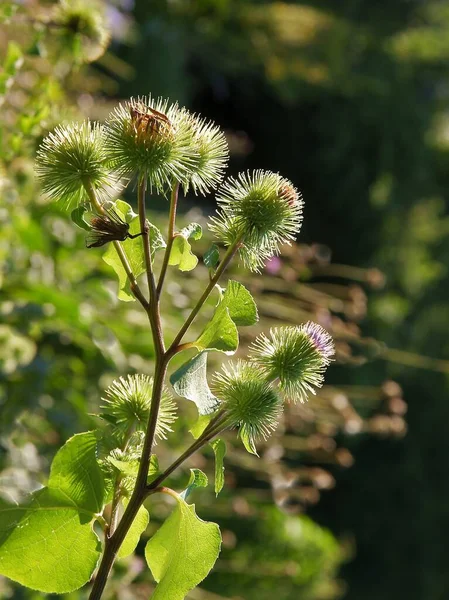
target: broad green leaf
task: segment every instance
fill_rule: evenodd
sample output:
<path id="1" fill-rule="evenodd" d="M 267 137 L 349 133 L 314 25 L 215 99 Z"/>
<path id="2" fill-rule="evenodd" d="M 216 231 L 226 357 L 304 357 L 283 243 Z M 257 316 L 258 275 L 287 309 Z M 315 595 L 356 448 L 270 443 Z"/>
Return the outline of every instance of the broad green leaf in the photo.
<path id="1" fill-rule="evenodd" d="M 226 453 L 226 446 L 225 441 L 219 438 L 211 442 L 212 447 L 215 455 L 215 492 L 217 497 L 224 485 L 224 457 Z"/>
<path id="2" fill-rule="evenodd" d="M 174 266 L 178 265 L 179 269 L 182 271 L 189 271 L 194 269 L 198 262 L 198 258 L 192 253 L 190 244 L 186 238 L 181 235 L 177 235 L 174 239 L 170 254 L 169 265 Z"/>
<path id="3" fill-rule="evenodd" d="M 20 506 L 12 506 L 5 503 L 0 504 L 0 573 L 25 586 L 47 593 L 68 593 L 83 586 L 91 577 L 100 556 L 100 543 L 92 528 L 92 522 L 102 509 L 104 492 L 102 472 L 96 460 L 97 444 L 95 433 L 89 432 L 73 436 L 59 451 L 52 464 L 48 486 L 32 494 L 28 503 Z"/>
<path id="4" fill-rule="evenodd" d="M 220 255 L 218 246 L 216 244 L 212 244 L 208 250 L 205 253 L 203 257 L 203 261 L 206 267 L 213 269 L 218 265 Z"/>
<path id="5" fill-rule="evenodd" d="M 194 505 L 189 505 L 179 496 L 173 512 L 147 544 L 145 551 L 146 559 L 154 577 L 158 584 L 152 596 L 152 600 L 183 600 L 188 592 L 197 586 L 207 575 L 212 568 L 219 554 L 221 545 L 221 537 L 218 525 L 214 523 L 201 521 L 196 514 Z"/>
<path id="6" fill-rule="evenodd" d="M 71 220 L 80 228 L 87 231 L 91 231 L 91 227 L 88 224 L 84 219 L 84 215 L 87 210 L 87 207 L 83 205 L 80 205 L 71 212 Z"/>
<path id="7" fill-rule="evenodd" d="M 112 243 L 109 246 L 102 259 L 115 270 L 119 280 L 119 287 L 118 298 L 123 301 L 133 301 L 135 299 L 130 290 L 129 283 L 126 273 L 114 247 Z M 134 239 L 128 239 L 121 243 L 127 257 L 133 273 L 136 278 L 145 271 L 145 261 L 142 240 L 140 236 Z M 129 233 L 133 234 L 137 234 L 141 232 L 140 223 L 138 215 L 134 213 L 130 205 L 122 200 L 117 200 L 115 204 L 115 210 L 129 225 Z M 165 242 L 162 237 L 159 230 L 153 225 L 149 224 L 149 231 L 151 250 L 153 258 L 156 251 L 166 246 Z"/>
<path id="8" fill-rule="evenodd" d="M 185 363 L 174 373 L 170 376 L 170 381 L 176 393 L 181 396 L 194 402 L 197 406 L 200 415 L 205 415 L 214 411 L 217 407 L 219 403 L 218 399 L 213 395 L 209 388 L 207 381 L 207 353 L 202 352 Z"/>
<path id="9" fill-rule="evenodd" d="M 194 346 L 200 350 L 218 350 L 228 354 L 232 354 L 237 350 L 239 340 L 238 336 L 237 325 L 251 325 L 257 322 L 258 318 L 257 309 L 256 305 L 251 295 L 241 283 L 230 280 L 228 284 L 222 300 L 218 305 L 212 318 L 198 339 L 194 342 Z"/>
<path id="10" fill-rule="evenodd" d="M 97 461 L 97 439 L 94 431 L 73 435 L 56 454 L 51 466 L 48 488 L 55 489 L 63 493 L 81 510 L 89 511 L 93 513 L 99 513 L 103 507 L 104 484 L 102 471 Z"/>
<path id="11" fill-rule="evenodd" d="M 201 487 L 207 487 L 208 483 L 208 479 L 205 473 L 199 469 L 195 468 L 190 470 L 190 476 L 188 484 L 185 490 L 180 494 L 185 501 L 187 498 L 194 489 Z"/>
<path id="12" fill-rule="evenodd" d="M 118 552 L 118 558 L 123 558 L 128 556 L 133 553 L 139 541 L 142 534 L 147 528 L 149 521 L 149 514 L 147 509 L 143 506 L 141 506 Z M 124 499 L 123 504 L 124 508 L 126 508 L 128 501 Z"/>

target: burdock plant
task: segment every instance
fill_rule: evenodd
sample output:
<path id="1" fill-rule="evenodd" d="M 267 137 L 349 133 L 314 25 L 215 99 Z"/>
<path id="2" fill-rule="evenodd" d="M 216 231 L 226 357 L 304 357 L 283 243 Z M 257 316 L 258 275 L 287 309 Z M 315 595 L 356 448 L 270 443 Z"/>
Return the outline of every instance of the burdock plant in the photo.
<path id="1" fill-rule="evenodd" d="M 230 362 L 211 378 L 211 389 L 207 381 L 207 356 L 212 350 L 232 355 L 238 348 L 238 326 L 254 325 L 258 318 L 256 305 L 248 290 L 238 281 L 228 280 L 224 290 L 216 285 L 234 257 L 256 272 L 298 234 L 302 220 L 302 198 L 292 183 L 278 174 L 261 170 L 243 173 L 222 183 L 228 152 L 225 136 L 219 127 L 166 100 L 143 97 L 120 104 L 103 125 L 89 123 L 62 125 L 44 139 L 38 152 L 36 169 L 44 193 L 70 210 L 74 223 L 86 230 L 86 252 L 98 252 L 97 248 L 105 246 L 104 260 L 118 274 L 118 297 L 124 301 L 138 301 L 147 315 L 153 339 L 155 360 L 153 377 L 137 374 L 122 375 L 106 389 L 99 404 L 99 430 L 74 435 L 55 455 L 46 487 L 34 493 L 24 506 L 2 505 L 0 524 L 0 572 L 23 585 L 45 593 L 68 593 L 92 581 L 91 600 L 101 598 L 114 561 L 132 553 L 149 521 L 149 498 L 156 493 L 171 494 L 176 500 L 175 510 L 146 545 L 145 557 L 157 583 L 153 599 L 180 600 L 208 574 L 219 553 L 221 541 L 218 525 L 200 520 L 186 499 L 192 489 L 207 484 L 207 477 L 196 468 L 182 493 L 167 487 L 166 480 L 190 456 L 211 443 L 216 459 L 215 491 L 218 495 L 223 486 L 225 442 L 220 436 L 226 429 L 235 430 L 248 451 L 257 455 L 257 443 L 271 435 L 281 418 L 285 401 L 303 401 L 320 386 L 334 352 L 331 336 L 314 322 L 276 329 L 255 339 L 246 360 Z M 174 339 L 167 340 L 162 327 L 161 300 L 167 271 L 171 265 L 184 272 L 194 269 L 198 261 L 190 245 L 202 235 L 201 227 L 194 223 L 178 231 L 175 223 L 180 190 L 204 195 L 220 185 L 217 212 L 208 225 L 216 240 L 202 258 L 210 273 L 209 280 Z M 196 403 L 199 421 L 192 426 L 194 440 L 172 464 L 159 466 L 156 447 L 172 434 L 177 412 L 174 394 Z M 166 238 L 147 218 L 148 195 L 155 192 L 164 194 L 169 202 Z M 219 291 L 213 317 L 196 339 L 185 340 L 191 325 L 214 288 Z M 166 382 L 171 358 L 189 349 L 196 353 L 174 372 Z M 137 213 L 117 195 L 126 185 L 137 192 Z M 155 269 L 155 253 L 161 253 L 160 268 Z"/>

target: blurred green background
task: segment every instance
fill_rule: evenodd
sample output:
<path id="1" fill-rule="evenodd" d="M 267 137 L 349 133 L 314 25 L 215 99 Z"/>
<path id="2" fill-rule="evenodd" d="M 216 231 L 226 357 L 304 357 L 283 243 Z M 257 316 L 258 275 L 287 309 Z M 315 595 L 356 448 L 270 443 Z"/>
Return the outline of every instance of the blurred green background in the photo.
<path id="1" fill-rule="evenodd" d="M 343 597 L 349 600 L 446 600 L 449 596 L 447 541 L 449 534 L 448 272 L 449 246 L 449 4 L 439 0 L 358 0 L 290 2 L 243 0 L 136 0 L 53 2 L 24 0 L 0 5 L 0 425 L 0 493 L 16 500 L 45 482 L 51 457 L 70 434 L 89 428 L 102 391 L 118 373 L 151 372 L 152 346 L 145 318 L 134 304 L 117 303 L 115 279 L 97 251 L 86 251 L 83 238 L 62 208 L 41 198 L 33 173 L 33 158 L 41 137 L 61 121 L 86 118 L 103 120 L 117 101 L 140 94 L 165 95 L 214 120 L 225 129 L 231 149 L 230 174 L 249 168 L 270 168 L 293 180 L 305 197 L 305 220 L 298 244 L 280 260 L 272 260 L 260 277 L 232 271 L 253 292 L 261 312 L 261 325 L 241 333 L 245 346 L 261 328 L 313 318 L 331 330 L 337 343 L 337 364 L 330 369 L 325 388 L 305 406 L 292 407 L 276 437 L 261 449 L 260 461 L 247 456 L 235 442 L 228 454 L 226 491 L 215 501 L 211 489 L 194 497 L 200 516 L 220 522 L 225 548 L 214 572 L 189 598 L 202 600 L 237 599 L 321 600 Z M 139 556 L 119 565 L 108 592 L 111 599 L 148 598 L 152 584 Z M 198 282 L 191 276 L 171 274 L 165 322 L 169 334 L 176 331 L 181 315 L 197 295 Z M 185 197 L 182 218 L 201 221 L 214 210 L 214 199 Z M 192 406 L 186 406 L 176 440 L 160 451 L 164 457 L 186 445 Z M 0 598 L 42 598 L 0 579 Z M 154 198 L 154 221 L 163 224 L 166 201 Z M 162 504 L 152 508 L 152 530 L 169 509 Z M 196 458 L 196 466 L 211 471 L 210 456 Z M 201 255 L 209 239 L 194 250 Z M 199 268 L 198 277 L 206 279 L 207 270 Z M 84 598 L 82 591 L 66 598 Z"/>

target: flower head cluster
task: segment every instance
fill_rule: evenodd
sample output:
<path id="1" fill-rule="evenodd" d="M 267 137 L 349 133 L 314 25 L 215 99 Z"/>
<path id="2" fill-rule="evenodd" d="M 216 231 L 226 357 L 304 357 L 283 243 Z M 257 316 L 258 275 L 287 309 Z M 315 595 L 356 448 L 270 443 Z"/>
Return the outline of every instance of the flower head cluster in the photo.
<path id="1" fill-rule="evenodd" d="M 115 179 L 107 167 L 104 144 L 103 129 L 100 125 L 87 121 L 58 127 L 45 137 L 38 150 L 36 173 L 41 182 L 43 191 L 52 199 L 66 203 L 67 205 L 85 203 L 88 199 L 86 185 L 90 186 L 104 196 L 109 188 L 115 183 Z"/>
<path id="2" fill-rule="evenodd" d="M 263 375 L 260 369 L 249 363 L 241 360 L 223 367 L 222 372 L 215 374 L 214 383 L 214 392 L 222 402 L 222 406 L 226 413 L 228 423 L 232 426 L 239 426 L 239 435 L 248 451 L 256 454 L 255 441 L 261 438 L 266 439 L 276 427 L 282 412 L 282 401 L 276 391 Z"/>
<path id="3" fill-rule="evenodd" d="M 110 34 L 105 27 L 105 18 L 98 2 L 90 0 L 61 0 L 56 7 L 53 20 L 56 25 L 55 33 L 59 42 L 57 50 L 61 54 L 68 54 L 82 62 L 91 62 L 99 58 L 103 53 L 109 41 Z"/>
<path id="4" fill-rule="evenodd" d="M 145 430 L 150 412 L 153 387 L 153 379 L 145 375 L 128 375 L 127 378 L 121 377 L 113 382 L 106 390 L 102 408 L 104 412 L 103 415 L 113 422 L 116 427 L 122 431 Z M 171 424 L 176 420 L 176 405 L 168 391 L 164 389 L 162 394 L 155 433 L 158 438 L 166 439 L 166 434 L 172 431 Z"/>
<path id="5" fill-rule="evenodd" d="M 195 163 L 195 149 L 192 143 L 192 135 L 189 112 L 179 109 L 178 104 L 169 104 L 168 101 L 160 98 L 155 100 L 151 96 L 137 98 L 121 104 L 110 114 L 106 124 L 106 146 L 111 167 L 122 177 L 130 178 L 137 174 L 147 177 L 150 186 L 162 192 L 166 185 L 171 185 L 175 180 L 187 184 L 191 170 Z"/>
<path id="6" fill-rule="evenodd" d="M 270 329 L 270 338 L 263 334 L 258 336 L 250 349 L 250 355 L 255 364 L 263 373 L 265 378 L 271 381 L 278 380 L 280 388 L 290 400 L 303 402 L 306 400 L 309 393 L 315 394 L 315 388 L 321 387 L 324 377 L 324 373 L 334 354 L 334 346 L 331 336 L 319 325 L 308 321 L 304 325 Z"/>
<path id="7" fill-rule="evenodd" d="M 230 177 L 217 194 L 217 201 L 221 209 L 217 217 L 213 217 L 210 228 L 218 239 L 227 246 L 240 242 L 239 253 L 245 265 L 251 270 L 258 271 L 269 258 L 278 253 L 281 244 L 291 242 L 300 229 L 302 221 L 302 198 L 290 181 L 273 172 L 258 170 L 252 173 L 243 173 L 236 179 Z"/>
<path id="8" fill-rule="evenodd" d="M 195 156 L 191 168 L 189 179 L 189 183 L 196 193 L 206 194 L 216 187 L 222 181 L 227 163 L 229 153 L 226 138 L 220 127 L 211 122 L 206 119 L 202 119 L 194 115 L 190 115 L 190 121 L 193 146 L 195 150 Z"/>

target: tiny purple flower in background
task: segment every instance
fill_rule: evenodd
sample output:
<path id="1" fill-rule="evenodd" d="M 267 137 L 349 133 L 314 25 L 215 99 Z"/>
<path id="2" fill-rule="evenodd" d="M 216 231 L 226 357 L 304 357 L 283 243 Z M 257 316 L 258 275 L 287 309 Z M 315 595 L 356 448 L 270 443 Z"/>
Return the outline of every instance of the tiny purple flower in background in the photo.
<path id="1" fill-rule="evenodd" d="M 272 275 L 277 274 L 280 270 L 282 266 L 282 262 L 280 258 L 277 256 L 272 256 L 265 264 L 265 269 L 268 273 Z"/>

